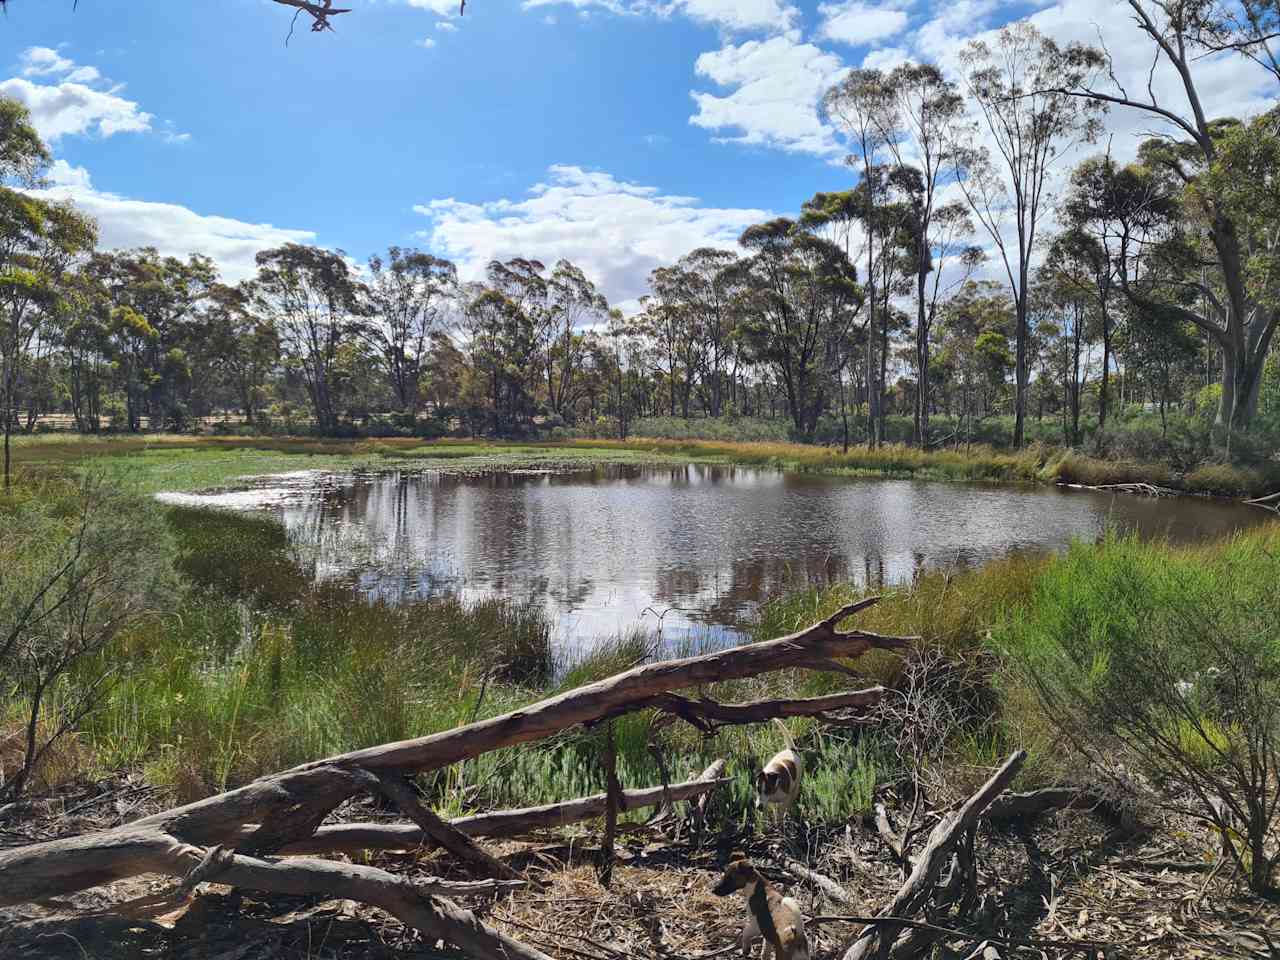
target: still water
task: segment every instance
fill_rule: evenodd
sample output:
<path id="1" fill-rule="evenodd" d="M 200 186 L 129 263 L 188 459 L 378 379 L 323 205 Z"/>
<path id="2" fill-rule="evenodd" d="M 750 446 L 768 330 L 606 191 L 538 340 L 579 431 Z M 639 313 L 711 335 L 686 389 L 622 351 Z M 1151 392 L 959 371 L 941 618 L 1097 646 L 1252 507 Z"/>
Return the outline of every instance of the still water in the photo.
<path id="1" fill-rule="evenodd" d="M 994 487 L 909 481 L 876 481 L 728 466 L 609 465 L 572 472 L 509 472 L 475 476 L 444 472 L 395 472 L 364 475 L 303 474 L 264 478 L 245 490 L 177 498 L 184 502 L 269 510 L 282 520 L 301 556 L 314 564 L 317 578 L 344 578 L 387 600 L 447 593 L 540 600 L 559 625 L 559 642 L 573 646 L 638 625 L 662 626 L 668 638 L 684 633 L 731 635 L 750 619 L 761 601 L 802 583 L 841 581 L 877 584 L 904 582 L 925 568 L 969 566 L 1020 551 L 1059 550 L 1075 538 L 1095 539 L 1109 526 L 1181 542 L 1214 538 L 1264 521 L 1265 512 L 1196 498 L 1160 499 L 1043 487 Z"/>

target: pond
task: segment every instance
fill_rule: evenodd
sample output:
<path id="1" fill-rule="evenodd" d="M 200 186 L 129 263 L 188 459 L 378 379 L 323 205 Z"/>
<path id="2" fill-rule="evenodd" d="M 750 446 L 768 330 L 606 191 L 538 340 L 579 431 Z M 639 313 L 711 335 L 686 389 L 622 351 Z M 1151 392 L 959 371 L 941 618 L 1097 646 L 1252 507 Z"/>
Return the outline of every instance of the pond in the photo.
<path id="1" fill-rule="evenodd" d="M 500 596 L 545 603 L 558 626 L 560 643 L 571 646 L 639 626 L 662 627 L 667 638 L 689 633 L 729 639 L 750 620 L 760 602 L 803 583 L 842 581 L 876 584 L 904 582 L 926 568 L 970 566 L 1013 553 L 1062 549 L 1074 538 L 1098 538 L 1108 526 L 1181 543 L 1214 538 L 1263 522 L 1267 514 L 1234 504 L 1189 498 L 1162 499 L 1047 487 L 1001 487 L 898 480 L 869 480 L 731 466 L 610 464 L 569 471 L 520 471 L 467 474 L 449 470 L 346 474 L 306 473 L 260 478 L 243 489 L 203 495 L 167 495 L 169 501 L 269 511 L 278 516 L 318 578 L 343 578 L 388 601 L 454 592 L 466 597 Z"/>

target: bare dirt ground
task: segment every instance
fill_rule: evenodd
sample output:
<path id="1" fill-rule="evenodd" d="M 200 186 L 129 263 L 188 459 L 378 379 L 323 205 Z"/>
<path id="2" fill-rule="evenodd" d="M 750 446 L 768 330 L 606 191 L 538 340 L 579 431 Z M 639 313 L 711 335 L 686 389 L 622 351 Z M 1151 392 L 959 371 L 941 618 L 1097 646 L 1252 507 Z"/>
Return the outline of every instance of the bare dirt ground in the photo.
<path id="1" fill-rule="evenodd" d="M 801 901 L 815 960 L 840 957 L 862 925 L 830 918 L 873 914 L 889 902 L 905 875 L 871 825 L 860 821 L 819 829 L 794 821 L 785 830 L 761 827 L 746 833 L 725 822 L 698 832 L 686 821 L 667 817 L 662 826 L 633 828 L 621 834 L 611 886 L 603 888 L 598 877 L 598 835 L 589 831 L 566 832 L 489 845 L 490 849 L 544 886 L 507 895 L 470 898 L 464 905 L 509 934 L 564 960 L 693 960 L 734 954 L 744 910 L 740 897 L 718 898 L 710 892 L 732 851 L 746 852 L 771 880 Z M 985 939 L 1039 943 L 1035 948 L 999 944 L 1000 957 L 1280 958 L 1280 904 L 1247 895 L 1229 870 L 1217 869 L 1205 830 L 1190 823 L 1148 823 L 1146 830 L 1124 831 L 1088 813 L 1067 811 L 980 830 L 976 845 L 981 900 L 973 918 L 961 921 L 936 918 L 969 934 L 946 941 L 936 956 L 965 958 Z M 174 880 L 157 877 L 125 881 L 56 903 L 0 909 L 0 956 L 7 960 L 118 960 L 159 957 L 181 960 L 239 960 L 458 957 L 444 944 L 427 943 L 382 913 L 351 901 L 267 896 L 205 883 L 193 898 L 149 919 L 129 919 L 112 911 L 130 900 L 174 889 Z M 116 825 L 161 808 L 163 799 L 138 781 L 122 780 L 72 787 L 18 809 L 0 811 L 0 847 Z M 405 876 L 467 877 L 445 854 L 377 854 L 369 861 Z M 839 882 L 850 902 L 838 903 L 784 869 L 788 861 L 801 863 Z M 340 818 L 390 816 L 364 803 L 339 811 Z"/>

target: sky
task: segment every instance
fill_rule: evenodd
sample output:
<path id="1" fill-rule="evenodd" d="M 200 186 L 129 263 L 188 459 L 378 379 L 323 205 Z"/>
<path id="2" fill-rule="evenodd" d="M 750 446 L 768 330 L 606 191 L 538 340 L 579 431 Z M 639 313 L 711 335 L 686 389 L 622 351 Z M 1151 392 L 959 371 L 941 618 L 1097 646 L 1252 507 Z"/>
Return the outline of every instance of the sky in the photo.
<path id="1" fill-rule="evenodd" d="M 1148 49 L 1117 0 L 1006 3 L 999 0 L 841 0 L 793 5 L 786 0 L 471 0 L 461 17 L 454 0 L 342 0 L 354 11 L 334 19 L 335 32 L 311 33 L 303 18 L 286 46 L 292 11 L 267 0 L 79 0 L 13 0 L 0 18 L 0 93 L 25 101 L 55 157 L 47 194 L 71 199 L 98 218 L 103 247 L 155 246 L 167 254 L 210 254 L 230 281 L 249 276 L 257 250 L 291 241 L 342 249 L 359 262 L 391 245 L 417 247 L 456 260 L 464 277 L 477 277 L 488 260 L 518 255 L 579 263 L 615 304 L 633 309 L 649 271 L 703 244 L 730 247 L 746 225 L 795 212 L 816 191 L 848 188 L 855 182 L 838 135 L 819 117 L 818 100 L 850 68 L 928 59 L 954 72 L 957 52 L 969 39 L 1027 15 L 1058 41 L 1104 39 L 1139 87 L 1146 81 Z M 1222 54 L 1199 65 L 1210 113 L 1254 113 L 1276 95 L 1274 80 L 1240 58 Z M 1130 154 L 1152 121 L 1132 113 L 1110 119 L 1112 153 Z M 1157 71 L 1156 88 L 1176 96 L 1173 76 Z"/>

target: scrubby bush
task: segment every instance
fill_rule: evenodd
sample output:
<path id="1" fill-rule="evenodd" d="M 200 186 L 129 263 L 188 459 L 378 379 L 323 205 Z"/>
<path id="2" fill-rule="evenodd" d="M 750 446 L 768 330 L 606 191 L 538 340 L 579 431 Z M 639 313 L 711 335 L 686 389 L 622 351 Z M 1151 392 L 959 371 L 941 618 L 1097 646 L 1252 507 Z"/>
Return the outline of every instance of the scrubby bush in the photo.
<path id="1" fill-rule="evenodd" d="M 1048 719 L 1059 726 L 1104 781 L 1214 825 L 1227 855 L 1259 892 L 1271 888 L 1278 853 L 1270 842 L 1280 808 L 1280 595 L 1280 533 L 1271 528 L 1212 547 L 1180 551 L 1160 550 L 1131 539 L 1110 539 L 1099 545 L 1077 545 L 1045 569 L 1030 603 L 1015 610 L 996 631 L 995 641 L 1021 678 L 1035 689 Z"/>
<path id="2" fill-rule="evenodd" d="M 0 716 L 8 729 L 0 729 L 0 800 L 13 800 L 42 775 L 42 763 L 102 702 L 116 677 L 116 664 L 102 655 L 119 633 L 160 608 L 171 594 L 166 534 L 153 511 L 93 478 L 81 482 L 53 481 L 17 487 L 0 501 L 0 527 L 7 531 L 0 541 Z"/>

